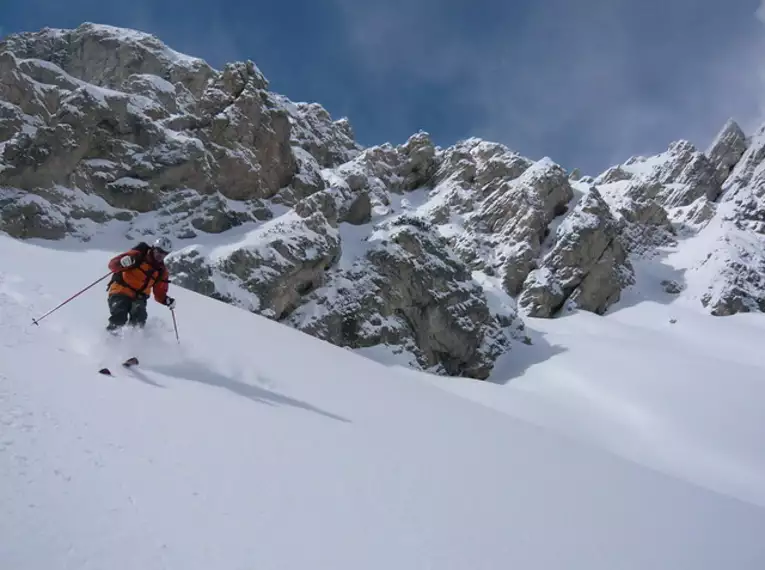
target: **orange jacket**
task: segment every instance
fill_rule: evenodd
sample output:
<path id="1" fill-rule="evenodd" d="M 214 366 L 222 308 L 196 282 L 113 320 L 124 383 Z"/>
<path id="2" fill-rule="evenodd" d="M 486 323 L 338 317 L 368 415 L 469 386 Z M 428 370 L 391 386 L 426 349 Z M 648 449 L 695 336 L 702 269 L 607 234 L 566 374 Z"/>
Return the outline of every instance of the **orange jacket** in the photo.
<path id="1" fill-rule="evenodd" d="M 113 257 L 109 262 L 108 266 L 114 275 L 108 289 L 108 295 L 121 294 L 134 298 L 139 295 L 148 297 L 152 291 L 156 301 L 162 304 L 166 303 L 169 281 L 169 273 L 163 262 L 151 259 L 148 253 L 148 246 L 140 243 L 137 247 Z M 120 259 L 129 255 L 140 264 L 127 268 L 120 266 Z"/>

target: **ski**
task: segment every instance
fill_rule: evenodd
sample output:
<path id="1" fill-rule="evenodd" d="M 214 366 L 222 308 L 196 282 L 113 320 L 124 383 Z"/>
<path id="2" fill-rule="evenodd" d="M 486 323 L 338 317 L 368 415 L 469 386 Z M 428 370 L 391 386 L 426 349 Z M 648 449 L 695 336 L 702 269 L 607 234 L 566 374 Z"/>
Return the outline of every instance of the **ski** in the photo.
<path id="1" fill-rule="evenodd" d="M 122 367 L 129 368 L 139 364 L 139 360 L 135 357 L 130 357 L 122 363 Z M 114 375 L 109 368 L 106 367 L 99 370 L 98 372 L 103 375 L 114 376 Z"/>

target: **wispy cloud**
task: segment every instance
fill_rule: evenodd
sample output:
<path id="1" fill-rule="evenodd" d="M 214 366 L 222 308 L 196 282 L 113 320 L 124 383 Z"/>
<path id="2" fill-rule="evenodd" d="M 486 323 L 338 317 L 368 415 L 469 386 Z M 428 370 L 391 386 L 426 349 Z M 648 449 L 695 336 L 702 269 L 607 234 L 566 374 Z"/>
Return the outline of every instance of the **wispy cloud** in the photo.
<path id="1" fill-rule="evenodd" d="M 466 73 L 480 52 L 457 35 L 451 19 L 456 2 L 452 0 L 389 0 L 371 3 L 352 0 L 332 0 L 347 24 L 347 39 L 358 60 L 373 79 L 387 80 L 398 77 L 414 76 L 425 82 L 448 82 Z"/>
<path id="2" fill-rule="evenodd" d="M 765 0 L 760 0 L 760 4 L 757 9 L 755 13 L 756 17 L 763 23 L 765 24 Z"/>
<path id="3" fill-rule="evenodd" d="M 397 85 L 409 85 L 413 98 L 418 96 L 411 82 L 444 85 L 443 95 L 471 108 L 470 133 L 501 141 L 531 156 L 549 155 L 567 165 L 598 169 L 636 154 L 659 152 L 670 142 L 682 137 L 704 147 L 728 117 L 733 116 L 749 131 L 765 117 L 765 28 L 758 25 L 755 16 L 765 23 L 765 1 L 745 7 L 741 2 L 723 6 L 713 0 L 647 0 L 641 3 L 630 0 L 542 0 L 507 4 L 477 0 L 471 4 L 472 13 L 451 0 L 379 1 L 373 4 L 344 0 L 334 0 L 347 22 L 347 38 L 359 64 L 372 80 L 395 89 Z"/>

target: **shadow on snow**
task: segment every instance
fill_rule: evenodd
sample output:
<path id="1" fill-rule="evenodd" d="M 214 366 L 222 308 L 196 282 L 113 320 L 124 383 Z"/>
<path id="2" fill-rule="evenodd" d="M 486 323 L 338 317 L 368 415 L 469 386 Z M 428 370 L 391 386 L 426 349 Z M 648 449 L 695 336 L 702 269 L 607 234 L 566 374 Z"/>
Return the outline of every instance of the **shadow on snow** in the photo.
<path id="1" fill-rule="evenodd" d="M 316 413 L 341 422 L 350 423 L 350 419 L 328 412 L 310 404 L 261 387 L 239 381 L 223 375 L 200 363 L 193 364 L 153 365 L 148 369 L 183 380 L 187 380 L 224 389 L 255 402 L 268 405 L 285 405 Z"/>
<path id="2" fill-rule="evenodd" d="M 566 351 L 565 347 L 552 344 L 546 340 L 544 333 L 535 330 L 529 320 L 525 319 L 525 332 L 531 341 L 531 344 L 516 343 L 511 350 L 504 354 L 498 359 L 490 376 L 487 380 L 490 383 L 505 385 L 524 375 L 525 371 L 537 364 L 544 362 Z"/>

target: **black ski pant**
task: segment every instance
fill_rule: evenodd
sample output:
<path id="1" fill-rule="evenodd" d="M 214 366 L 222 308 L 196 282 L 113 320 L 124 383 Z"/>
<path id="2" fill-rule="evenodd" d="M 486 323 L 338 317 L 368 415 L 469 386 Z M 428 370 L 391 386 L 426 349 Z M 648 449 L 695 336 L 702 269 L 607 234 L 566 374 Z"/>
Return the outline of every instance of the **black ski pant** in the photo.
<path id="1" fill-rule="evenodd" d="M 128 324 L 141 327 L 145 325 L 147 318 L 147 297 L 139 297 L 134 299 L 126 295 L 120 294 L 109 295 L 108 302 L 110 313 L 109 323 L 106 329 L 113 330 Z"/>

